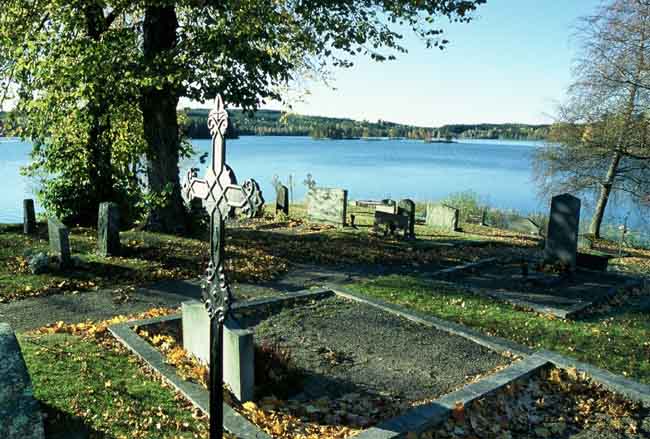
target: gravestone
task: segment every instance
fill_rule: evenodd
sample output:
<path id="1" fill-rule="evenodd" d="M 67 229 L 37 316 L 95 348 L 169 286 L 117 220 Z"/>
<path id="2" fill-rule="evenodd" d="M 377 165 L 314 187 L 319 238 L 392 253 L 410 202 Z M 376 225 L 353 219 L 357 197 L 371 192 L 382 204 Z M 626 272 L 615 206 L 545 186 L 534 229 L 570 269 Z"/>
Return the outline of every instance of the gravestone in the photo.
<path id="1" fill-rule="evenodd" d="M 343 189 L 321 188 L 311 188 L 307 195 L 307 212 L 308 220 L 314 222 L 322 222 L 342 226 L 346 225 L 347 206 L 348 196 L 348 191 Z"/>
<path id="2" fill-rule="evenodd" d="M 408 232 L 404 234 L 411 239 L 415 238 L 415 233 L 414 229 L 415 223 L 415 204 L 412 200 L 408 199 L 404 199 L 399 201 L 398 208 L 398 214 L 404 216 L 408 218 Z"/>
<path id="3" fill-rule="evenodd" d="M 285 215 L 289 215 L 289 188 L 283 185 L 278 185 L 276 189 L 276 213 L 281 212 L 285 214 Z"/>
<path id="4" fill-rule="evenodd" d="M 234 395 L 242 402 L 251 401 L 254 397 L 254 348 L 253 331 L 242 329 L 233 319 L 227 319 L 224 324 L 224 375 L 223 380 L 231 389 Z M 194 356 L 204 364 L 209 365 L 210 355 L 210 319 L 204 305 L 197 301 L 182 302 L 182 332 L 184 349 Z"/>
<path id="5" fill-rule="evenodd" d="M 36 224 L 34 203 L 33 199 L 24 199 L 23 204 L 24 210 L 23 221 L 24 234 L 30 235 L 36 233 Z"/>
<path id="6" fill-rule="evenodd" d="M 541 235 L 541 231 L 539 226 L 529 218 L 517 216 L 513 216 L 506 220 L 506 229 L 521 233 L 539 236 Z"/>
<path id="7" fill-rule="evenodd" d="M 33 386 L 14 332 L 8 324 L 0 322 L 0 434 L 3 439 L 44 439 L 44 430 L 38 401 L 33 397 Z"/>
<path id="8" fill-rule="evenodd" d="M 69 239 L 69 229 L 56 218 L 50 217 L 48 220 L 48 231 L 50 251 L 59 258 L 59 267 L 64 268 L 71 265 L 71 253 Z"/>
<path id="9" fill-rule="evenodd" d="M 458 226 L 459 220 L 459 210 L 455 208 L 442 204 L 427 204 L 426 225 L 431 227 L 454 232 L 459 230 Z"/>
<path id="10" fill-rule="evenodd" d="M 105 202 L 100 204 L 98 218 L 98 240 L 99 254 L 105 256 L 118 255 L 120 251 L 119 222 L 119 206 L 115 203 Z"/>
<path id="11" fill-rule="evenodd" d="M 375 206 L 375 212 L 379 212 L 391 214 L 397 214 L 398 209 L 397 205 L 393 204 L 380 204 Z"/>
<path id="12" fill-rule="evenodd" d="M 562 194 L 552 198 L 544 256 L 546 262 L 551 263 L 559 262 L 569 267 L 573 270 L 576 266 L 580 213 L 581 203 L 580 199 L 568 194 Z"/>

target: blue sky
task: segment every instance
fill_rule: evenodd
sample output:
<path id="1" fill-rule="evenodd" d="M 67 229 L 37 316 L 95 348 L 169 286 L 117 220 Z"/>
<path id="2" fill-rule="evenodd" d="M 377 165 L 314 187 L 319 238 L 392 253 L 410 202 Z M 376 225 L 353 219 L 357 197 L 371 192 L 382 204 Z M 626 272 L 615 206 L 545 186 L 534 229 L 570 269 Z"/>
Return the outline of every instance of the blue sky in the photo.
<path id="1" fill-rule="evenodd" d="M 294 105 L 294 111 L 301 114 L 347 117 L 374 121 L 378 119 L 428 126 L 438 126 L 448 123 L 501 123 L 506 122 L 539 123 L 549 122 L 558 102 L 562 101 L 571 79 L 571 68 L 578 46 L 572 36 L 577 18 L 594 12 L 601 0 L 489 0 L 477 12 L 475 21 L 468 24 L 444 24 L 446 36 L 451 42 L 447 50 L 426 49 L 417 38 L 409 35 L 405 41 L 410 53 L 390 62 L 378 63 L 359 57 L 354 68 L 335 71 L 334 90 L 318 84 L 312 84 L 306 102 Z"/>

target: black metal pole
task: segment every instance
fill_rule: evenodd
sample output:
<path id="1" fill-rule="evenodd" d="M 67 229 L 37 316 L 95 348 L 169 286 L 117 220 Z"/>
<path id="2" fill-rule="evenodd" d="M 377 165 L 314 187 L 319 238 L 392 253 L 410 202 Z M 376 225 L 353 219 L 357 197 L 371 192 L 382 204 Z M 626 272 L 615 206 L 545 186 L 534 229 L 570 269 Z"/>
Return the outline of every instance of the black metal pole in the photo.
<path id="1" fill-rule="evenodd" d="M 209 383 L 210 389 L 210 439 L 223 439 L 223 323 L 228 309 L 226 305 L 225 309 L 220 309 L 211 315 L 210 324 L 210 378 Z M 220 282 L 219 273 L 224 262 L 224 244 L 225 224 L 220 211 L 217 207 L 211 215 L 211 261 L 214 271 L 208 287 L 210 292 L 221 296 L 219 306 L 224 306 L 229 298 L 222 297 L 226 292 L 220 288 Z"/>
<path id="2" fill-rule="evenodd" d="M 210 406 L 210 439 L 223 439 L 223 392 L 222 388 L 223 376 L 223 365 L 222 361 L 223 343 L 223 322 L 216 316 L 211 319 L 210 330 Z"/>

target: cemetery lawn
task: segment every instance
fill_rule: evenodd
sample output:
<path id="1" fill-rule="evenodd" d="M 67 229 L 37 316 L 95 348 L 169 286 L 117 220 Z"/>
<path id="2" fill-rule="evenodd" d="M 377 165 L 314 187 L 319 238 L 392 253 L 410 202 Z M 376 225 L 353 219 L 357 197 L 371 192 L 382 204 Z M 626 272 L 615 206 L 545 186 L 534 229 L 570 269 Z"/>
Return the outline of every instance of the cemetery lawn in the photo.
<path id="1" fill-rule="evenodd" d="M 134 288 L 155 281 L 171 279 L 191 279 L 203 274 L 209 258 L 209 245 L 206 239 L 199 239 L 133 230 L 120 232 L 122 254 L 118 257 L 102 257 L 97 252 L 97 231 L 91 228 L 75 227 L 70 228 L 70 242 L 73 256 L 77 261 L 74 266 L 61 272 L 51 263 L 47 273 L 32 275 L 28 265 L 28 256 L 41 252 L 48 253 L 47 225 L 39 224 L 39 233 L 34 237 L 22 234 L 22 225 L 0 225 L 0 303 L 22 298 L 60 293 L 75 293 L 103 288 L 118 289 Z M 229 257 L 228 268 L 231 279 L 236 282 L 244 281 L 251 282 L 267 281 L 287 270 L 286 262 L 256 247 L 247 245 L 239 240 L 231 240 L 226 247 Z"/>
<path id="2" fill-rule="evenodd" d="M 348 288 L 366 295 L 407 307 L 444 319 L 472 327 L 488 335 L 506 338 L 531 348 L 551 350 L 641 382 L 650 384 L 650 297 L 649 288 L 613 298 L 614 302 L 600 308 L 576 321 L 564 320 L 540 315 L 489 299 L 477 296 L 463 290 L 461 286 L 444 285 L 412 276 L 392 275 L 354 284 Z"/>
<path id="3" fill-rule="evenodd" d="M 34 392 L 47 416 L 45 422 L 47 439 L 67 438 L 73 433 L 90 434 L 79 437 L 104 438 L 184 438 L 207 437 L 208 422 L 182 398 L 143 368 L 137 360 L 116 343 L 111 343 L 110 347 L 82 337 L 61 333 L 43 335 L 30 333 L 19 335 L 19 341 L 34 387 Z"/>

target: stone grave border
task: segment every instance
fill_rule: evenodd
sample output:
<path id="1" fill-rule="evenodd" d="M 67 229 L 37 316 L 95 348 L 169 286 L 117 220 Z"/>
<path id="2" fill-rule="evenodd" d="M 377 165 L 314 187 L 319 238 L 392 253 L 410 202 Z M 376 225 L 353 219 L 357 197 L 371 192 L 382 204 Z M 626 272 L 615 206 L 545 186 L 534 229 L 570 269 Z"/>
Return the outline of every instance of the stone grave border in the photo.
<path id="1" fill-rule="evenodd" d="M 575 367 L 591 376 L 594 381 L 613 391 L 620 393 L 631 399 L 650 406 L 650 387 L 549 351 L 536 352 L 529 348 L 499 337 L 485 335 L 463 325 L 429 316 L 401 306 L 388 303 L 347 290 L 343 284 L 332 284 L 316 289 L 285 293 L 279 296 L 235 303 L 234 312 L 259 307 L 271 307 L 294 301 L 307 300 L 316 300 L 334 296 L 348 299 L 374 307 L 417 323 L 465 338 L 489 349 L 501 353 L 509 352 L 524 358 L 500 371 L 445 395 L 428 404 L 416 407 L 397 417 L 385 421 L 360 433 L 357 437 L 361 439 L 390 439 L 405 438 L 409 432 L 422 433 L 445 421 L 459 402 L 465 405 L 484 397 L 517 380 L 526 378 L 546 367 L 554 366 L 561 368 Z M 133 352 L 204 413 L 209 413 L 209 393 L 198 384 L 186 381 L 177 375 L 174 367 L 165 363 L 163 355 L 135 333 L 133 328 L 180 319 L 180 314 L 130 322 L 109 326 L 109 331 L 123 344 Z M 224 426 L 227 431 L 242 439 L 273 439 L 224 402 Z"/>

